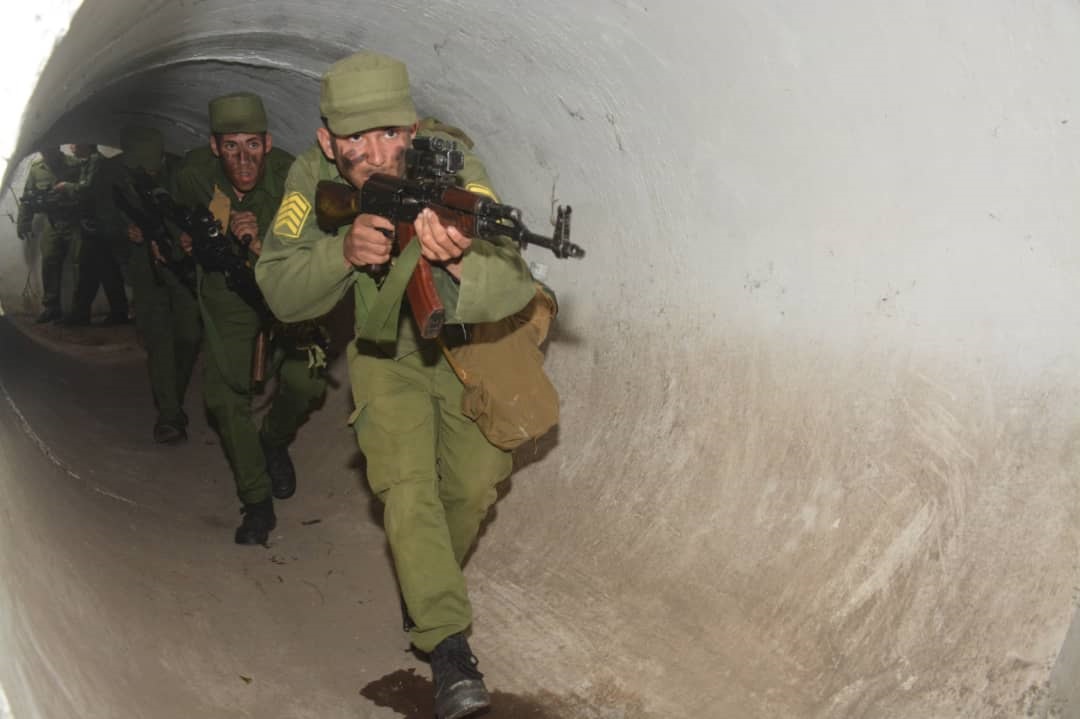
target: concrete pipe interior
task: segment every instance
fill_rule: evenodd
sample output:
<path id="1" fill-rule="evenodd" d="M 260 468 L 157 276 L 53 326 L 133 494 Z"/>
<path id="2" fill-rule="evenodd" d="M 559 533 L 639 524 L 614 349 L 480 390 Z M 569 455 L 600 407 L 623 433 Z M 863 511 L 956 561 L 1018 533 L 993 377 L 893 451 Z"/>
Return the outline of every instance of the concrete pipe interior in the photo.
<path id="1" fill-rule="evenodd" d="M 1080 418 L 1078 274 L 1080 270 L 1080 6 L 1063 0 L 912 3 L 857 0 L 799 3 L 776 0 L 475 2 L 62 0 L 12 12 L 8 38 L 25 46 L 6 66 L 27 90 L 9 93 L 6 183 L 18 193 L 29 152 L 44 143 L 118 143 L 117 129 L 133 122 L 158 126 L 175 152 L 205 141 L 207 99 L 242 88 L 265 97 L 277 145 L 299 153 L 317 126 L 318 75 L 334 60 L 365 47 L 407 60 L 421 110 L 468 129 L 501 192 L 535 227 L 546 227 L 553 202 L 571 202 L 585 261 L 564 262 L 530 249 L 563 303 L 546 364 L 564 398 L 558 435 L 525 450 L 467 569 L 477 616 L 473 641 L 503 717 L 943 717 L 1080 716 L 1069 630 L 1080 584 Z M 293 445 L 301 492 L 282 507 L 270 549 L 234 547 L 237 502 L 215 435 L 198 419 L 188 445 L 161 449 L 149 439 L 153 412 L 137 348 L 93 349 L 37 335 L 21 315 L 34 310 L 35 250 L 7 227 L 0 250 L 0 294 L 8 314 L 0 329 L 0 716 L 30 719 L 149 717 L 422 717 L 399 698 L 427 678 L 399 630 L 395 590 L 375 506 L 364 486 L 348 428 L 347 377 L 339 360 L 331 371 L 340 384 Z M 381 699 L 368 690 L 390 675 L 402 680 Z M 199 415 L 199 385 L 188 395 L 189 414 Z"/>

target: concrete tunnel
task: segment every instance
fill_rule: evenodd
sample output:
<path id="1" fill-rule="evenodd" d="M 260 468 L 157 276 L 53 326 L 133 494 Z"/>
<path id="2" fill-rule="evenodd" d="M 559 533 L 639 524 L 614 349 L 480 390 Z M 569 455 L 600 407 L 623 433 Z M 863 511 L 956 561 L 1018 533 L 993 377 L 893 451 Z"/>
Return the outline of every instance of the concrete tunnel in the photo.
<path id="1" fill-rule="evenodd" d="M 947 0 L 938 3 L 630 0 L 420 2 L 58 0 L 6 11 L 8 40 L 27 47 L 6 65 L 27 96 L 9 91 L 6 185 L 20 192 L 26 157 L 41 143 L 119 143 L 118 129 L 134 122 L 161 128 L 174 152 L 205 142 L 207 99 L 244 88 L 265 97 L 276 144 L 298 154 L 313 139 L 319 76 L 332 61 L 363 47 L 391 53 L 408 62 L 420 109 L 470 132 L 504 200 L 521 207 L 534 228 L 547 228 L 553 202 L 574 206 L 574 239 L 589 250 L 584 261 L 557 261 L 541 249 L 526 250 L 560 296 L 563 311 L 545 363 L 563 398 L 557 433 L 523 450 L 466 571 L 477 616 L 472 640 L 501 716 L 606 719 L 649 717 L 1080 717 L 1073 619 L 1080 585 L 1080 313 L 1076 278 L 1080 267 L 1080 5 L 1065 1 Z M 13 225 L 0 230 L 0 570 L 0 717 L 12 719 L 428 717 L 402 699 L 428 672 L 407 650 L 383 537 L 348 428 L 348 379 L 340 360 L 330 368 L 339 385 L 293 444 L 301 488 L 278 507 L 279 525 L 267 549 L 232 545 L 238 506 L 224 458 L 201 414 L 198 381 L 187 397 L 193 437 L 184 447 L 155 447 L 150 438 L 153 410 L 137 345 L 85 345 L 32 329 L 35 247 L 18 242 Z M 365 688 L 396 681 L 380 700 Z"/>

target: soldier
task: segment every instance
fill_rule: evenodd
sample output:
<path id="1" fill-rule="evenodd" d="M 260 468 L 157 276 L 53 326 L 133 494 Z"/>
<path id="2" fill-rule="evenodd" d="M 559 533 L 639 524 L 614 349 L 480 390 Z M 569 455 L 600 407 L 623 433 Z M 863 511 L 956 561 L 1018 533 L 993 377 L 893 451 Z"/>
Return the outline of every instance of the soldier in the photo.
<path id="1" fill-rule="evenodd" d="M 103 286 L 110 309 L 103 323 L 109 325 L 129 323 L 129 307 L 119 262 L 115 256 L 113 242 L 119 239 L 109 237 L 103 226 L 112 207 L 111 200 L 108 195 L 118 168 L 116 159 L 109 160 L 102 156 L 94 144 L 75 144 L 72 152 L 81 164 L 77 182 L 60 182 L 57 189 L 72 196 L 80 208 L 79 230 L 76 250 L 77 276 L 71 311 L 61 322 L 66 325 L 83 326 L 90 324 L 91 306 L 99 288 Z"/>
<path id="2" fill-rule="evenodd" d="M 184 410 L 184 399 L 198 353 L 202 332 L 198 303 L 195 298 L 194 265 L 177 243 L 172 242 L 163 218 L 141 202 L 132 189 L 132 173 L 145 173 L 151 184 L 170 192 L 174 190 L 173 178 L 181 158 L 164 152 L 162 135 L 152 128 L 131 128 L 126 131 L 120 159 L 127 170 L 121 178 L 121 187 L 132 206 L 139 212 L 139 218 L 124 218 L 123 234 L 130 243 L 126 256 L 126 273 L 132 287 L 136 325 L 146 351 L 150 381 L 157 412 L 153 430 L 154 442 L 172 444 L 187 440 L 188 418 Z M 143 227 L 153 236 L 144 236 Z"/>
<path id="3" fill-rule="evenodd" d="M 41 238 L 41 266 L 43 297 L 43 312 L 35 319 L 37 323 L 58 322 L 64 317 L 61 306 L 61 287 L 64 264 L 73 239 L 77 208 L 70 197 L 65 198 L 56 189 L 59 183 L 77 180 L 79 172 L 77 163 L 61 151 L 58 146 L 42 150 L 41 157 L 35 160 L 31 165 L 18 211 L 17 226 L 18 235 L 25 240 L 31 238 L 33 217 L 38 213 L 45 214 L 46 219 Z M 45 203 L 45 207 L 35 205 L 34 197 Z"/>
<path id="4" fill-rule="evenodd" d="M 244 517 L 234 536 L 237 544 L 265 544 L 276 523 L 272 498 L 285 499 L 294 494 L 297 478 L 287 449 L 300 426 L 325 395 L 325 378 L 319 367 L 312 367 L 307 346 L 280 331 L 272 344 L 269 376 L 277 375 L 277 392 L 260 428 L 255 427 L 251 406 L 255 390 L 251 376 L 257 337 L 269 322 L 258 306 L 262 297 L 242 296 L 223 272 L 200 261 L 198 293 L 207 346 L 204 382 L 204 397 L 232 469 Z M 217 97 L 209 103 L 210 146 L 189 151 L 176 178 L 176 199 L 180 204 L 209 206 L 233 239 L 226 251 L 238 254 L 249 272 L 261 249 L 261 238 L 281 202 L 285 178 L 294 157 L 273 146 L 262 99 L 247 92 Z"/>
<path id="5" fill-rule="evenodd" d="M 384 505 L 384 522 L 409 623 L 411 643 L 431 657 L 437 717 L 455 719 L 480 711 L 491 702 L 464 634 L 473 621 L 461 565 L 477 535 L 479 524 L 496 498 L 496 485 L 511 473 L 511 453 L 494 447 L 461 411 L 463 386 L 445 358 L 438 341 L 422 339 L 410 311 L 391 317 L 397 341 L 386 345 L 357 340 L 349 346 L 349 370 L 356 410 L 351 418 L 359 446 L 367 458 L 367 481 Z M 329 310 L 350 288 L 355 294 L 357 328 L 363 326 L 380 294 L 377 268 L 390 261 L 392 223 L 382 217 L 362 213 L 340 233 L 329 235 L 318 228 L 314 216 L 316 182 L 324 179 L 358 188 L 375 172 L 403 176 L 405 152 L 418 128 L 405 66 L 394 58 L 361 52 L 337 62 L 322 78 L 320 104 L 323 126 L 317 129 L 317 143 L 299 157 L 289 173 L 284 199 L 256 267 L 256 276 L 274 313 L 288 321 L 317 316 Z M 414 224 L 422 255 L 432 263 L 449 324 L 494 320 L 518 312 L 534 295 L 535 287 L 526 264 L 511 241 L 474 239 L 444 226 L 430 210 L 424 210 Z M 460 175 L 469 188 L 491 194 L 486 172 L 471 155 Z"/>

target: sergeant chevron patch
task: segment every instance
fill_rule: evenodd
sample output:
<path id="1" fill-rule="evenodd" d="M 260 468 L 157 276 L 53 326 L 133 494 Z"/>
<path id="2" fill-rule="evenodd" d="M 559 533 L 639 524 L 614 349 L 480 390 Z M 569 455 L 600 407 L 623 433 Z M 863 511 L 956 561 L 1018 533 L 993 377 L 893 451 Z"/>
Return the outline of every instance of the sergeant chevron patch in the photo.
<path id="1" fill-rule="evenodd" d="M 468 191 L 488 197 L 498 203 L 498 198 L 492 189 L 482 184 L 473 182 L 466 184 L 465 189 Z"/>
<path id="2" fill-rule="evenodd" d="M 304 224 L 311 210 L 311 204 L 304 195 L 298 192 L 292 192 L 285 198 L 280 206 L 276 216 L 273 230 L 275 234 L 287 238 L 298 239 Z"/>

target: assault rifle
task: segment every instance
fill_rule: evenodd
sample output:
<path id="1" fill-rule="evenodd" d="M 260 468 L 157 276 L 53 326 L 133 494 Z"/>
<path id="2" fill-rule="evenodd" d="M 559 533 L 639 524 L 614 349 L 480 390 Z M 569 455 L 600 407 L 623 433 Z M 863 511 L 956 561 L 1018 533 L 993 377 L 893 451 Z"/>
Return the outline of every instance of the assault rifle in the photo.
<path id="1" fill-rule="evenodd" d="M 166 190 L 146 181 L 148 177 L 136 181 L 136 190 L 145 203 L 156 210 L 160 217 L 168 220 L 192 237 L 191 258 L 206 271 L 223 273 L 228 287 L 238 295 L 262 317 L 273 317 L 254 279 L 254 272 L 247 259 L 247 245 L 252 239 L 246 237 L 247 243 L 242 242 L 231 233 L 223 230 L 219 222 L 205 205 L 189 207 L 178 204 Z"/>
<path id="2" fill-rule="evenodd" d="M 167 269 L 171 271 L 184 286 L 194 294 L 196 290 L 196 274 L 193 260 L 177 248 L 165 225 L 164 217 L 159 211 L 147 211 L 143 209 L 148 205 L 157 210 L 157 206 L 147 199 L 152 196 L 157 184 L 144 170 L 136 170 L 131 173 L 133 187 L 144 207 L 137 207 L 129 200 L 128 196 L 119 185 L 113 185 L 113 198 L 116 205 L 140 230 L 143 238 L 148 260 L 157 286 L 162 283 L 158 270 L 158 265 L 151 249 L 151 242 L 155 243 L 159 249 Z M 178 255 L 182 259 L 175 259 Z"/>
<path id="3" fill-rule="evenodd" d="M 163 188 L 154 188 L 144 197 L 166 217 L 192 237 L 191 257 L 205 271 L 223 273 L 228 289 L 235 293 L 257 313 L 261 327 L 255 339 L 251 373 L 252 382 L 262 382 L 265 378 L 269 335 L 289 338 L 296 347 L 318 347 L 324 355 L 329 346 L 329 339 L 321 325 L 314 321 L 283 323 L 276 320 L 255 280 L 254 270 L 248 258 L 248 247 L 253 239 L 249 235 L 238 239 L 234 233 L 225 230 L 206 205 L 185 206 L 177 203 Z"/>
<path id="4" fill-rule="evenodd" d="M 247 258 L 247 245 L 252 238 L 244 238 L 246 242 L 239 240 L 233 233 L 224 231 L 220 223 L 205 205 L 189 207 L 176 203 L 165 189 L 142 184 L 139 188 L 140 196 L 163 216 L 189 235 L 192 239 L 191 258 L 207 272 L 220 272 L 224 275 L 227 287 L 236 294 L 255 311 L 262 326 L 255 339 L 251 372 L 252 382 L 262 382 L 265 378 L 268 337 L 268 328 L 275 319 L 255 281 L 254 272 Z"/>
<path id="5" fill-rule="evenodd" d="M 332 181 L 320 181 L 316 189 L 315 206 L 317 224 L 322 231 L 332 233 L 351 222 L 360 214 L 373 214 L 386 218 L 395 224 L 395 248 L 398 253 L 415 237 L 413 222 L 425 207 L 434 211 L 444 225 L 455 227 L 465 235 L 472 238 L 511 237 L 522 249 L 531 244 L 547 248 L 558 258 L 582 258 L 586 251 L 569 240 L 571 207 L 558 207 L 553 235 L 549 238 L 532 232 L 524 225 L 518 208 L 496 202 L 493 198 L 458 187 L 456 174 L 463 167 L 463 155 L 454 142 L 432 137 L 419 137 L 406 154 L 406 178 L 383 174 L 374 174 L 358 189 Z M 445 311 L 435 287 L 430 264 L 421 257 L 408 283 L 406 294 L 423 338 L 431 339 L 439 335 L 445 318 Z"/>
<path id="6" fill-rule="evenodd" d="M 81 210 L 81 201 L 79 197 L 73 194 L 60 192 L 52 188 L 29 188 L 23 195 L 19 202 L 32 214 L 43 213 L 49 215 L 50 221 L 57 217 L 74 217 Z"/>

